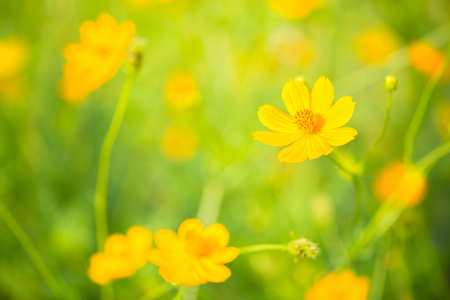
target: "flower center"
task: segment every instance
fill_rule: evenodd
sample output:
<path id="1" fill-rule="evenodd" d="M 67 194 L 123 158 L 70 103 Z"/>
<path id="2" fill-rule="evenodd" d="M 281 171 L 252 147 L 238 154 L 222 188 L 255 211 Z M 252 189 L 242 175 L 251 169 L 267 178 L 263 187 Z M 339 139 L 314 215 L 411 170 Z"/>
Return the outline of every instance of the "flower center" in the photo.
<path id="1" fill-rule="evenodd" d="M 301 130 L 306 133 L 312 133 L 316 128 L 317 121 L 318 121 L 316 116 L 312 111 L 308 109 L 303 109 L 305 110 L 298 110 L 294 116 L 294 124 L 296 124 L 299 128 Z"/>

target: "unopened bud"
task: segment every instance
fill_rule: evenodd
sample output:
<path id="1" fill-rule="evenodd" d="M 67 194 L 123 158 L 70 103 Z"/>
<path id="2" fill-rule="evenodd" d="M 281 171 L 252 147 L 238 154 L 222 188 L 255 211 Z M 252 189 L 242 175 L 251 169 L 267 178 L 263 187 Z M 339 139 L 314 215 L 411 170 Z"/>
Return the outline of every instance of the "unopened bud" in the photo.
<path id="1" fill-rule="evenodd" d="M 126 71 L 129 73 L 137 73 L 140 69 L 142 65 L 145 45 L 146 45 L 146 40 L 141 38 L 136 38 L 133 42 L 128 51 L 126 60 L 125 65 Z"/>
<path id="2" fill-rule="evenodd" d="M 305 238 L 301 238 L 294 240 L 290 241 L 287 247 L 287 249 L 288 253 L 292 255 L 296 258 L 310 258 L 315 259 L 318 255 L 320 252 L 320 250 L 316 244 Z"/>
<path id="3" fill-rule="evenodd" d="M 393 75 L 389 75 L 385 77 L 384 87 L 387 91 L 392 92 L 396 90 L 397 88 L 398 83 L 398 79 L 394 76 Z"/>

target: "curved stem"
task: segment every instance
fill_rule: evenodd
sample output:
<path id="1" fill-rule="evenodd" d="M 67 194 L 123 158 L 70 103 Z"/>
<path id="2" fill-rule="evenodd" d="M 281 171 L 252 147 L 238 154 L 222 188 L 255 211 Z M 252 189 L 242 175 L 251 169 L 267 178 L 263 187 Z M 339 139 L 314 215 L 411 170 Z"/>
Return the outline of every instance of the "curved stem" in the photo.
<path id="1" fill-rule="evenodd" d="M 417 163 L 417 167 L 424 173 L 428 173 L 432 166 L 440 159 L 446 155 L 450 153 L 450 141 L 447 141 L 447 142 L 435 149 L 429 153 Z"/>
<path id="2" fill-rule="evenodd" d="M 239 248 L 240 252 L 240 255 L 245 254 L 257 252 L 261 251 L 278 250 L 284 251 L 287 250 L 287 246 L 286 245 L 278 244 L 262 244 L 258 245 L 255 245 Z"/>
<path id="3" fill-rule="evenodd" d="M 443 75 L 447 67 L 447 62 L 444 62 L 428 81 L 422 93 L 414 115 L 406 134 L 405 138 L 404 147 L 404 159 L 405 163 L 410 163 L 412 160 L 412 155 L 414 140 L 416 136 L 424 116 L 430 99 L 433 92 L 439 81 Z"/>
<path id="4" fill-rule="evenodd" d="M 387 96 L 385 117 L 383 127 L 379 135 L 374 143 L 367 151 L 361 160 L 359 164 L 363 168 L 369 156 L 373 154 L 377 149 L 383 140 L 386 134 L 388 128 L 390 117 L 391 108 L 392 100 L 392 91 L 388 90 Z"/>
<path id="5" fill-rule="evenodd" d="M 353 177 L 355 174 L 352 172 L 342 164 L 333 157 L 329 155 L 324 156 L 327 158 L 337 166 L 337 167 L 350 176 Z"/>
<path id="6" fill-rule="evenodd" d="M 10 229 L 25 250 L 38 271 L 41 275 L 53 293 L 57 298 L 61 296 L 63 291 L 55 277 L 48 267 L 44 260 L 31 240 L 11 213 L 7 209 L 0 201 L 0 217 Z"/>
<path id="7" fill-rule="evenodd" d="M 102 145 L 99 159 L 99 163 L 95 196 L 95 212 L 98 250 L 103 251 L 104 243 L 108 234 L 107 207 L 107 194 L 109 171 L 110 155 L 115 141 L 119 131 L 128 102 L 130 93 L 135 80 L 135 75 L 129 75 L 126 79 L 120 97 L 119 101 L 109 128 Z"/>

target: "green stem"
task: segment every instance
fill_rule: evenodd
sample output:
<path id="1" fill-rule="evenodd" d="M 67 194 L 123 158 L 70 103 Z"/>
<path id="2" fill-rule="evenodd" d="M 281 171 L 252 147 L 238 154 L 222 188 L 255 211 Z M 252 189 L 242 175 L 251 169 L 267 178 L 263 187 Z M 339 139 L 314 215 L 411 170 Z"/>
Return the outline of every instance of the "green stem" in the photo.
<path id="1" fill-rule="evenodd" d="M 354 172 L 352 172 L 341 163 L 338 161 L 333 157 L 329 155 L 324 156 L 329 159 L 332 162 L 340 169 L 347 174 L 352 177 L 355 175 Z"/>
<path id="2" fill-rule="evenodd" d="M 14 217 L 0 201 L 0 216 L 21 244 L 27 253 L 33 263 L 51 290 L 53 294 L 58 299 L 62 294 L 63 289 L 61 287 L 55 277 L 46 264 L 44 260 L 31 240 Z"/>
<path id="3" fill-rule="evenodd" d="M 369 156 L 373 154 L 377 149 L 383 140 L 386 134 L 388 127 L 390 119 L 391 106 L 392 102 L 392 91 L 388 90 L 387 96 L 385 117 L 383 127 L 378 137 L 374 143 L 367 151 L 361 160 L 359 164 L 363 169 L 365 167 L 364 166 Z"/>
<path id="4" fill-rule="evenodd" d="M 120 97 L 119 101 L 109 128 L 102 145 L 99 159 L 99 163 L 95 196 L 95 214 L 96 220 L 97 240 L 98 250 L 103 251 L 104 243 L 108 234 L 107 207 L 107 194 L 110 158 L 111 152 L 122 122 L 129 98 L 129 96 L 135 80 L 135 76 L 129 75 L 126 79 Z"/>
<path id="5" fill-rule="evenodd" d="M 424 173 L 428 173 L 434 164 L 440 159 L 446 155 L 450 153 L 450 141 L 447 141 L 447 142 L 435 149 L 429 153 L 417 163 L 417 168 L 423 172 Z"/>
<path id="6" fill-rule="evenodd" d="M 186 288 L 185 286 L 179 286 L 178 292 L 177 293 L 173 298 L 173 300 L 179 300 L 183 299 L 183 298 Z"/>
<path id="7" fill-rule="evenodd" d="M 245 254 L 257 252 L 262 251 L 278 250 L 285 251 L 287 250 L 287 246 L 286 245 L 278 244 L 262 244 L 258 245 L 255 245 L 239 248 L 240 252 L 240 255 Z"/>
<path id="8" fill-rule="evenodd" d="M 404 148 L 404 159 L 405 163 L 410 163 L 412 160 L 413 144 L 421 123 L 425 114 L 429 101 L 433 92 L 439 81 L 443 75 L 447 67 L 447 61 L 441 65 L 441 66 L 433 75 L 428 81 L 422 93 L 418 103 L 417 108 L 408 129 L 405 137 Z"/>

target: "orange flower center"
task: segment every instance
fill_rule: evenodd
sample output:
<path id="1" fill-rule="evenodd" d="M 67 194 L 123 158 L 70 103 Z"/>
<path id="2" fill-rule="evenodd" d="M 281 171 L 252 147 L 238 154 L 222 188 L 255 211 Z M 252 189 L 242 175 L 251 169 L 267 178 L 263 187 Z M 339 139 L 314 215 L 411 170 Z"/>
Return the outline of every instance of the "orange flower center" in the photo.
<path id="1" fill-rule="evenodd" d="M 214 247 L 213 242 L 209 240 L 204 238 L 200 233 L 196 232 L 191 232 L 186 235 L 185 245 L 185 249 L 187 253 L 194 257 L 202 257 L 211 255 L 213 251 Z"/>
<path id="2" fill-rule="evenodd" d="M 294 116 L 294 124 L 296 124 L 299 128 L 301 130 L 306 133 L 312 133 L 323 126 L 324 121 L 322 116 L 320 115 L 316 115 L 309 109 L 305 109 L 303 110 L 298 110 Z"/>

